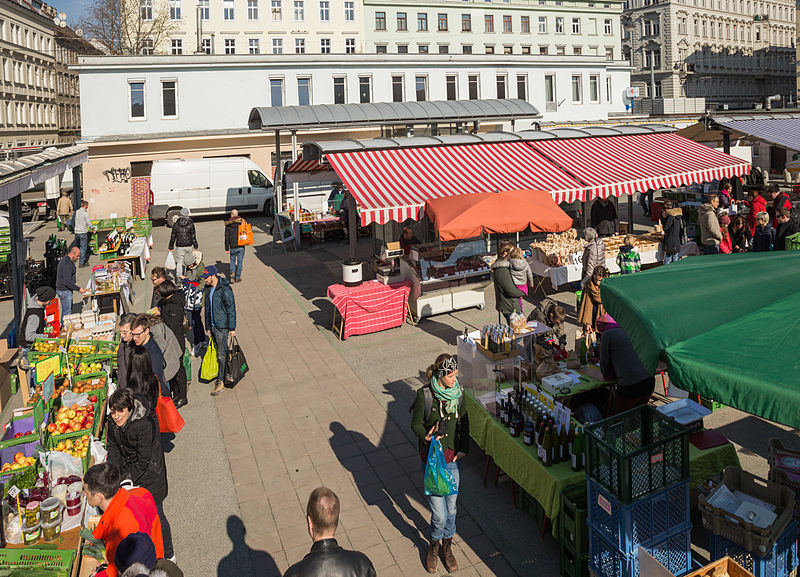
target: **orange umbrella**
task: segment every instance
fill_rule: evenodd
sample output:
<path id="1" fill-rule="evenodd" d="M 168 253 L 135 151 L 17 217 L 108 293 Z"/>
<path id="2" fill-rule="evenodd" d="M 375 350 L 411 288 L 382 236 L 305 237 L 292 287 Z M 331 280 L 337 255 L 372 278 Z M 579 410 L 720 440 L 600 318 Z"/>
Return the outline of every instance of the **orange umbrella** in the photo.
<path id="1" fill-rule="evenodd" d="M 425 211 L 440 239 L 446 241 L 476 237 L 483 233 L 512 233 L 524 231 L 528 227 L 534 232 L 561 232 L 570 229 L 573 221 L 554 201 L 549 192 L 537 190 L 507 190 L 495 192 L 464 194 L 428 200 L 425 205 Z"/>

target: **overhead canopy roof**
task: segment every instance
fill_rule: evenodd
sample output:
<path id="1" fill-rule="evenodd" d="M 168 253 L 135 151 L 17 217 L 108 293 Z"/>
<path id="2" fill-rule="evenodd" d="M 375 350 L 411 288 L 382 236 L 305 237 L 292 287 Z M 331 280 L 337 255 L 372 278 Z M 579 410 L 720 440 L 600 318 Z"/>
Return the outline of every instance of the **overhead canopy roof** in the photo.
<path id="1" fill-rule="evenodd" d="M 69 147 L 46 151 L 12 160 L 0 162 L 0 202 L 5 202 L 14 197 L 53 177 L 60 175 L 65 171 L 85 162 L 88 160 L 88 147 L 78 145 Z"/>
<path id="2" fill-rule="evenodd" d="M 252 108 L 247 125 L 252 130 L 292 130 L 363 126 L 377 126 L 391 124 L 424 124 L 540 118 L 541 114 L 534 106 L 523 100 L 511 99 L 485 100 L 436 101 L 322 105 L 300 106 L 264 107 Z"/>
<path id="3" fill-rule="evenodd" d="M 740 134 L 752 137 L 777 146 L 800 152 L 800 115 L 780 115 L 782 116 L 743 118 L 739 117 L 732 119 L 725 117 L 714 117 L 713 124 Z"/>
<path id="4" fill-rule="evenodd" d="M 654 373 L 659 357 L 667 362 L 670 379 L 684 389 L 765 418 L 798 428 L 800 424 L 800 357 L 796 352 L 796 336 L 800 330 L 800 318 L 794 313 L 800 306 L 800 293 L 797 289 L 797 272 L 800 267 L 800 251 L 781 251 L 683 259 L 677 263 L 636 274 L 605 279 L 600 287 L 604 306 L 625 331 L 644 366 Z M 732 308 L 719 303 L 737 303 Z"/>
<path id="5" fill-rule="evenodd" d="M 326 162 L 321 162 L 318 160 L 306 160 L 300 155 L 286 170 L 287 174 L 291 173 L 312 172 L 331 171 L 332 167 Z"/>

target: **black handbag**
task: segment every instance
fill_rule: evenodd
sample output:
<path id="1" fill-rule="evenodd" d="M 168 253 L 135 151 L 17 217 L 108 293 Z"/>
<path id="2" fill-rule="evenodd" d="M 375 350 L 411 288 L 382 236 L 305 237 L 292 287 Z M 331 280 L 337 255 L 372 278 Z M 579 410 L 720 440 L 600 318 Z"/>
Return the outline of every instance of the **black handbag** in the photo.
<path id="1" fill-rule="evenodd" d="M 246 359 L 236 337 L 231 337 L 229 347 L 226 358 L 225 375 L 225 386 L 232 389 L 244 376 L 249 370 Z"/>

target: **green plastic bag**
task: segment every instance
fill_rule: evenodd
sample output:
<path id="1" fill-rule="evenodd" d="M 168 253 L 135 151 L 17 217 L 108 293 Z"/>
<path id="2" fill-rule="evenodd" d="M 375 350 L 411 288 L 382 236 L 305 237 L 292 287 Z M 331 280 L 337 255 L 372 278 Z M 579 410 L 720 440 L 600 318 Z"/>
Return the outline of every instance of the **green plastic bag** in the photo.
<path id="1" fill-rule="evenodd" d="M 183 367 L 186 373 L 187 383 L 191 383 L 192 379 L 192 365 L 191 354 L 188 348 L 185 348 L 183 357 L 182 361 Z"/>
<path id="2" fill-rule="evenodd" d="M 200 373 L 200 381 L 209 382 L 216 380 L 219 374 L 219 364 L 217 354 L 217 349 L 213 338 L 211 338 L 202 361 Z"/>
<path id="3" fill-rule="evenodd" d="M 424 489 L 425 495 L 431 495 L 446 496 L 458 493 L 458 488 L 454 478 L 447 465 L 441 444 L 438 439 L 433 438 L 430 444 L 429 451 L 424 476 Z"/>

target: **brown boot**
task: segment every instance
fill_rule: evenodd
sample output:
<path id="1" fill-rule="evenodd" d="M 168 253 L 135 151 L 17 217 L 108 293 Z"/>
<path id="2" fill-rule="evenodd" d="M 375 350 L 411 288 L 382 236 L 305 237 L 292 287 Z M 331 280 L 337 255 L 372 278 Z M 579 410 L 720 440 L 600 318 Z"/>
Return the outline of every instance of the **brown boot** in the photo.
<path id="1" fill-rule="evenodd" d="M 437 565 L 438 555 L 440 548 L 440 544 L 438 540 L 436 541 L 432 540 L 430 543 L 430 547 L 426 557 L 425 566 L 427 572 L 432 573 L 436 573 Z"/>
<path id="2" fill-rule="evenodd" d="M 452 538 L 442 539 L 442 557 L 444 565 L 448 572 L 452 573 L 458 570 L 458 565 L 452 551 Z"/>

